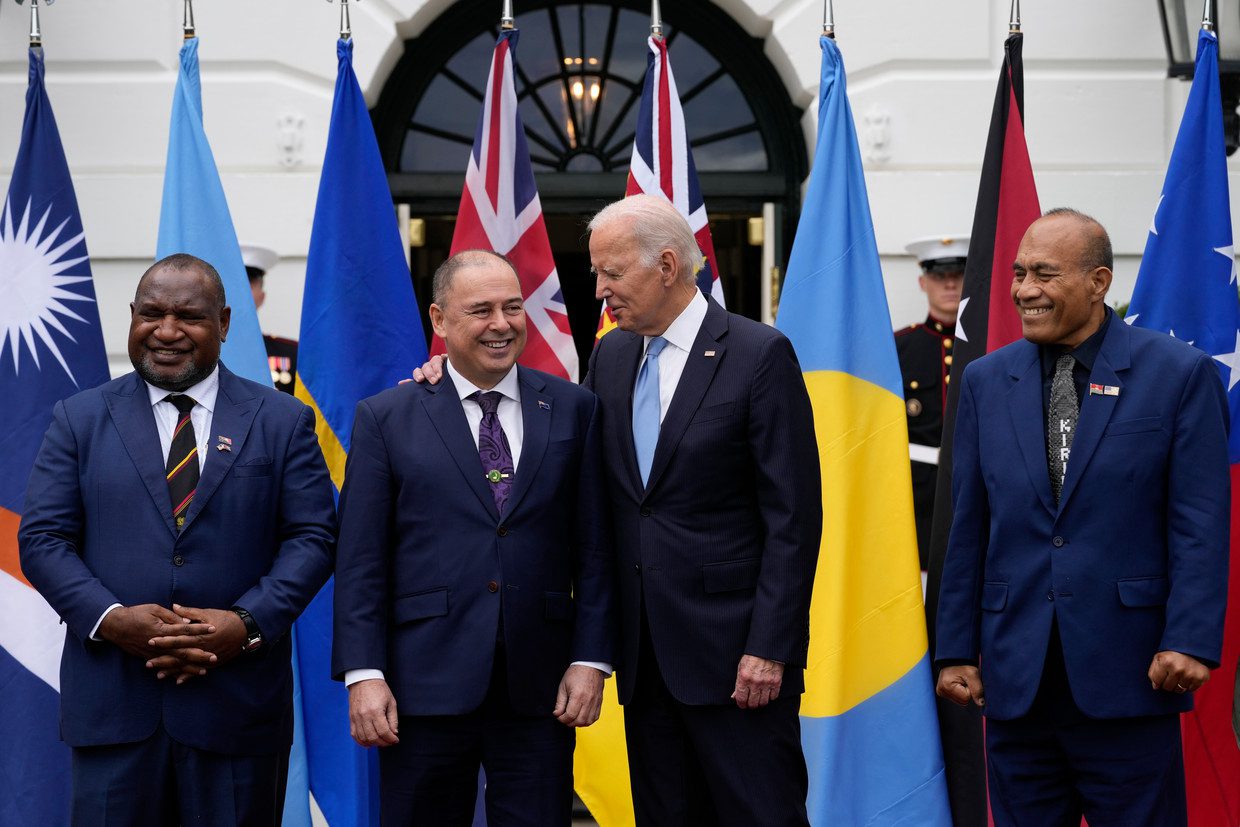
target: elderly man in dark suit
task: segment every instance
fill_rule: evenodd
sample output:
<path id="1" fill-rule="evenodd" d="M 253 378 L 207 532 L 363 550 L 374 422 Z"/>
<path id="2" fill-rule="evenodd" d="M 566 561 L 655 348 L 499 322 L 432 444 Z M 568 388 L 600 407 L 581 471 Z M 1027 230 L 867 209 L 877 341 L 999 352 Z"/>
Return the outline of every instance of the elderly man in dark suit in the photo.
<path id="1" fill-rule="evenodd" d="M 984 707 L 990 799 L 996 825 L 1076 825 L 1084 814 L 1091 825 L 1184 825 L 1187 820 L 1179 717 L 1220 659 L 1227 585 L 1229 510 L 1226 398 L 1211 356 L 1167 335 L 1124 324 L 1104 303 L 1112 277 L 1111 242 L 1098 222 L 1071 209 L 1052 210 L 1029 227 L 1018 250 L 1011 290 L 1025 337 L 972 363 L 963 375 L 954 446 L 953 518 L 940 595 L 936 652 L 939 695 Z"/>
<path id="2" fill-rule="evenodd" d="M 331 483 L 316 439 L 313 412 L 294 398 L 234 375 L 217 360 L 231 320 L 221 281 L 211 264 L 180 253 L 155 263 L 140 280 L 132 307 L 128 349 L 136 372 L 58 403 L 30 478 L 19 538 L 23 572 L 68 625 L 62 664 L 61 733 L 73 750 L 73 822 L 82 826 L 185 823 L 277 825 L 282 815 L 288 751 L 293 728 L 290 626 L 329 576 L 333 562 L 335 521 Z"/>
<path id="3" fill-rule="evenodd" d="M 615 657 L 614 572 L 603 488 L 599 405 L 593 394 L 551 375 L 515 365 L 527 339 L 521 287 L 512 265 L 499 254 L 474 249 L 453 255 L 435 274 L 430 318 L 450 357 L 446 380 L 436 385 L 403 384 L 361 402 L 357 410 L 341 501 L 341 542 L 336 580 L 333 673 L 348 684 L 353 735 L 362 745 L 381 745 L 381 806 L 384 824 L 469 825 L 473 819 L 479 764 L 487 771 L 486 814 L 491 826 L 567 827 L 571 820 L 573 727 L 590 726 L 600 714 L 603 683 Z"/>
<path id="4" fill-rule="evenodd" d="M 808 646 L 808 613 L 821 532 L 822 512 L 818 455 L 811 406 L 795 354 L 787 338 L 772 328 L 728 312 L 699 291 L 693 278 L 703 261 L 691 230 L 674 206 L 660 197 L 637 195 L 612 204 L 592 218 L 589 244 L 597 296 L 606 301 L 620 327 L 598 342 L 585 384 L 599 395 L 604 416 L 609 492 L 617 543 L 623 645 L 618 675 L 637 820 L 640 825 L 806 825 L 807 776 L 800 743 L 798 713 Z"/>

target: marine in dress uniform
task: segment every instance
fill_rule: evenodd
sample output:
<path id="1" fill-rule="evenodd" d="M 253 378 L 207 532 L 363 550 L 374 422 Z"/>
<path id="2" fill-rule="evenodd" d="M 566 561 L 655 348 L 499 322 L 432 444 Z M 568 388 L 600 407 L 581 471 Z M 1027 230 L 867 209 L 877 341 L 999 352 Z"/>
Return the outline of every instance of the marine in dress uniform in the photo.
<path id="1" fill-rule="evenodd" d="M 264 333 L 263 337 L 268 357 L 272 380 L 276 389 L 290 394 L 294 393 L 296 369 L 297 341 Z M 256 308 L 260 308 L 265 300 L 264 279 L 266 274 L 278 261 L 278 255 L 270 248 L 249 244 L 241 244 L 241 250 Z"/>
<path id="2" fill-rule="evenodd" d="M 929 308 L 925 321 L 897 330 L 895 336 L 903 381 L 910 446 L 915 517 L 921 569 L 927 569 L 944 409 L 950 377 L 954 333 L 969 239 L 967 235 L 923 237 L 905 247 L 920 263 L 919 285 L 927 297 Z"/>

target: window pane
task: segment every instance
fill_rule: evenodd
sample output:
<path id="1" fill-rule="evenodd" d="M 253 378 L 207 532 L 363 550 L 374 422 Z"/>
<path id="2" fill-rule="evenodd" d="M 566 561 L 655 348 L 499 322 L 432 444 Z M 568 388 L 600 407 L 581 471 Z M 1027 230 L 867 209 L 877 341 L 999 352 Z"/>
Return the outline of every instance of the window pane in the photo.
<path id="1" fill-rule="evenodd" d="M 682 95 L 689 91 L 699 82 L 719 67 L 718 61 L 708 54 L 702 46 L 685 35 L 681 34 L 669 45 L 669 56 L 678 92 Z"/>
<path id="2" fill-rule="evenodd" d="M 697 138 L 728 129 L 753 123 L 756 117 L 747 106 L 738 105 L 744 98 L 732 77 L 724 76 L 717 79 L 684 105 L 684 114 L 688 136 L 691 142 Z M 687 87 L 680 87 L 682 95 Z"/>
<path id="3" fill-rule="evenodd" d="M 699 172 L 759 172 L 768 170 L 769 166 L 767 156 L 760 134 L 756 131 L 699 146 L 693 146 L 692 151 L 696 167 Z"/>
<path id="4" fill-rule="evenodd" d="M 413 122 L 419 124 L 466 137 L 471 142 L 476 131 L 482 104 L 445 77 L 439 75 L 433 79 L 414 113 Z"/>
<path id="5" fill-rule="evenodd" d="M 403 171 L 426 172 L 460 172 L 462 179 L 467 165 L 470 150 L 469 146 L 437 137 L 409 130 L 402 148 L 399 168 Z"/>

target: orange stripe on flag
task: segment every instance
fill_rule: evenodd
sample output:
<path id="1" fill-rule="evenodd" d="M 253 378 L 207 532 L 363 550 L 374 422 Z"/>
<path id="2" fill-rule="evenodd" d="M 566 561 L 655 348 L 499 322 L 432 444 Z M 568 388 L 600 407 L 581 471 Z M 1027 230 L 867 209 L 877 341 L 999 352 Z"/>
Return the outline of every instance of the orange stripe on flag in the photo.
<path id="1" fill-rule="evenodd" d="M 4 508 L 0 508 L 0 569 L 26 585 L 30 585 L 22 573 L 20 567 L 18 550 L 17 533 L 20 520 L 20 516 Z"/>

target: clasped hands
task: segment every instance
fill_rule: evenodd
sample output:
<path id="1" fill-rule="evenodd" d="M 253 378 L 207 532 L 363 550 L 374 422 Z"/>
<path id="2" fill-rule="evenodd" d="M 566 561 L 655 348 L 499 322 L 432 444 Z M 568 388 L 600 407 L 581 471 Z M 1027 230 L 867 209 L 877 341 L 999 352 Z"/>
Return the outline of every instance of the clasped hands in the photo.
<path id="1" fill-rule="evenodd" d="M 127 653 L 143 659 L 147 668 L 157 670 L 158 679 L 173 678 L 178 686 L 191 678 L 206 675 L 208 671 L 226 663 L 240 654 L 246 635 L 245 625 L 238 615 L 230 610 L 193 608 L 174 604 L 170 610 L 155 603 L 116 608 L 106 614 L 98 630 L 98 637 L 113 643 Z"/>
<path id="2" fill-rule="evenodd" d="M 1153 658 L 1147 674 L 1153 690 L 1160 690 L 1180 694 L 1197 691 L 1209 678 L 1209 668 L 1196 659 L 1186 654 L 1167 650 L 1158 652 Z M 962 706 L 966 706 L 971 702 L 980 707 L 985 705 L 984 687 L 978 667 L 969 665 L 945 666 L 940 672 L 935 692 L 940 696 Z"/>

